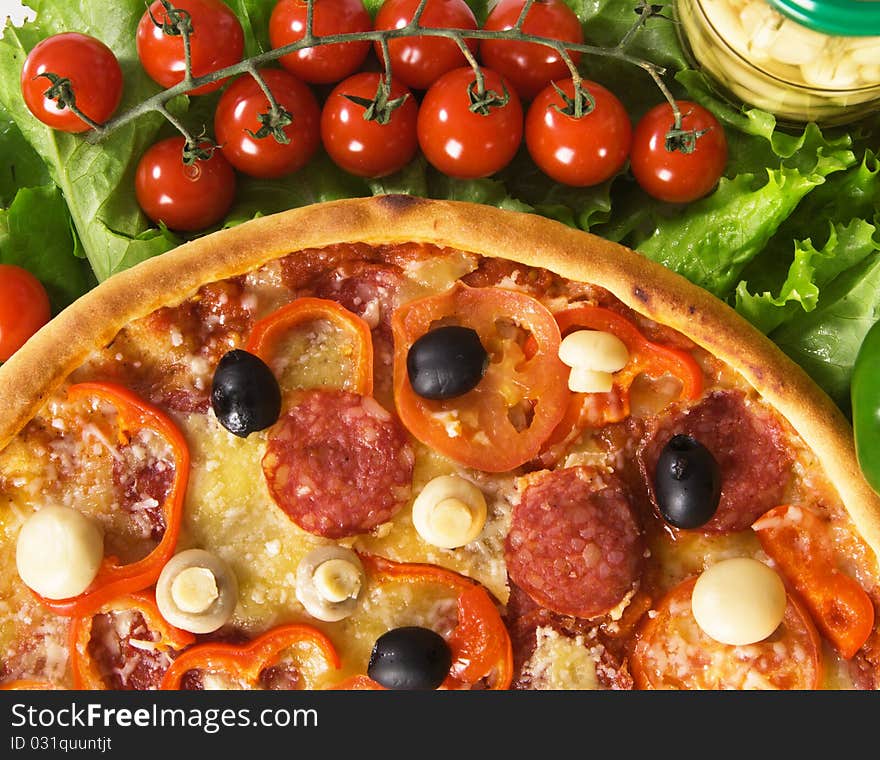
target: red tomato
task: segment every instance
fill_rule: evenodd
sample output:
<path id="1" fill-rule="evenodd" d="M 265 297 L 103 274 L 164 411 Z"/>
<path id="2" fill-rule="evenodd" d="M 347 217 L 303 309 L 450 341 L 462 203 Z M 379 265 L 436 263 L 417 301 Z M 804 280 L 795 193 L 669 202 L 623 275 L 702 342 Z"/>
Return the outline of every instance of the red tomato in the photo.
<path id="1" fill-rule="evenodd" d="M 595 107 L 590 113 L 578 118 L 559 112 L 567 105 L 552 84 L 543 90 L 529 108 L 525 123 L 525 140 L 530 155 L 542 171 L 556 181 L 573 186 L 591 186 L 605 181 L 618 172 L 625 162 L 631 145 L 632 131 L 628 115 L 622 103 L 607 89 L 596 83 L 584 80 L 583 86 L 595 100 Z M 556 83 L 572 99 L 575 93 L 573 79 Z"/>
<path id="2" fill-rule="evenodd" d="M 416 129 L 418 110 L 415 99 L 406 87 L 392 79 L 390 101 L 407 95 L 404 103 L 393 110 L 387 124 L 380 124 L 377 120 L 364 120 L 365 107 L 349 100 L 347 95 L 368 99 L 376 97 L 381 77 L 379 73 L 359 73 L 345 80 L 334 89 L 325 103 L 321 116 L 321 136 L 325 150 L 338 166 L 356 175 L 368 177 L 381 177 L 399 170 L 413 158 L 418 148 L 418 142 Z"/>
<path id="3" fill-rule="evenodd" d="M 184 164 L 182 158 L 185 141 L 183 137 L 173 137 L 156 143 L 143 154 L 136 171 L 135 189 L 138 202 L 146 215 L 155 223 L 161 222 L 173 230 L 198 231 L 219 222 L 230 208 L 235 197 L 235 172 L 220 152 L 216 151 L 210 159 L 200 160 L 189 166 Z"/>
<path id="4" fill-rule="evenodd" d="M 292 116 L 292 123 L 282 129 L 289 140 L 287 144 L 278 142 L 274 136 L 254 137 L 248 131 L 257 133 L 261 126 L 259 115 L 270 111 L 268 99 L 254 78 L 249 75 L 243 75 L 230 85 L 221 98 L 217 106 L 214 122 L 215 135 L 224 155 L 235 168 L 252 176 L 270 178 L 286 175 L 303 167 L 315 152 L 320 142 L 320 108 L 309 87 L 284 70 L 263 69 L 259 73 L 277 101 Z"/>
<path id="5" fill-rule="evenodd" d="M 370 41 L 363 41 L 304 48 L 280 58 L 279 64 L 306 82 L 321 84 L 337 82 L 358 70 L 369 52 Z M 360 0 L 315 0 L 313 15 L 313 34 L 320 36 L 368 31 L 372 29 L 371 19 Z M 270 17 L 269 32 L 270 41 L 273 48 L 280 48 L 298 41 L 305 36 L 307 21 L 307 4 L 302 0 L 279 0 Z"/>
<path id="6" fill-rule="evenodd" d="M 52 86 L 52 82 L 40 74 L 51 73 L 69 80 L 77 108 L 94 121 L 101 123 L 106 121 L 116 109 L 121 99 L 123 80 L 121 68 L 114 54 L 104 43 L 90 36 L 72 32 L 55 35 L 38 43 L 28 55 L 21 72 L 21 89 L 24 100 L 31 113 L 44 124 L 61 131 L 76 133 L 87 131 L 91 127 L 65 106 L 60 108 L 57 100 L 46 97 L 46 93 Z"/>
<path id="7" fill-rule="evenodd" d="M 51 315 L 49 299 L 45 290 L 39 280 L 26 270 L 17 266 L 0 264 L 0 362 L 5 362 L 38 330 L 49 321 Z"/>
<path id="8" fill-rule="evenodd" d="M 443 74 L 466 63 L 466 59 L 457 44 L 452 40 L 438 37 L 414 36 L 390 40 L 388 44 L 393 70 L 393 78 L 414 89 L 427 89 Z M 420 20 L 421 26 L 431 28 L 477 29 L 477 22 L 473 12 L 464 0 L 428 0 Z M 380 8 L 375 20 L 375 29 L 380 30 L 398 29 L 404 27 L 412 20 L 420 0 L 386 0 Z M 467 40 L 466 44 L 474 54 L 478 51 L 477 40 Z M 379 43 L 373 43 L 380 62 L 384 62 L 384 57 Z"/>
<path id="9" fill-rule="evenodd" d="M 650 195 L 660 200 L 679 203 L 689 202 L 702 197 L 711 191 L 718 182 L 727 162 L 727 142 L 723 128 L 711 112 L 694 102 L 678 101 L 678 106 L 682 114 L 682 130 L 694 130 L 698 135 L 693 151 L 689 153 L 678 150 L 671 151 L 666 148 L 666 135 L 675 125 L 671 106 L 667 103 L 655 106 L 638 123 L 634 133 L 630 159 L 632 172 L 639 185 Z"/>
<path id="10" fill-rule="evenodd" d="M 789 594 L 783 622 L 769 638 L 748 646 L 734 646 L 720 643 L 710 638 L 698 625 L 691 610 L 691 597 L 696 578 L 689 578 L 674 588 L 655 606 L 657 613 L 653 618 L 646 617 L 630 661 L 630 668 L 637 687 L 641 689 L 734 689 L 765 688 L 806 690 L 819 688 L 822 676 L 820 640 L 810 618 L 795 597 Z"/>
<path id="11" fill-rule="evenodd" d="M 415 437 L 430 447 L 466 466 L 490 472 L 509 471 L 532 459 L 564 415 L 569 393 L 567 382 L 568 370 L 558 358 L 559 329 L 552 315 L 539 301 L 521 292 L 494 287 L 472 288 L 459 283 L 445 293 L 409 302 L 395 310 L 392 320 L 394 339 L 394 388 L 395 406 L 402 422 Z M 417 395 L 410 384 L 407 369 L 407 355 L 413 343 L 441 319 L 446 324 L 458 324 L 475 330 L 490 356 L 489 364 L 478 385 L 463 395 L 445 400 L 428 400 Z M 534 352 L 527 357 L 518 337 L 529 335 L 535 339 Z"/>
<path id="12" fill-rule="evenodd" d="M 483 40 L 480 47 L 481 59 L 485 65 L 499 72 L 510 81 L 524 100 L 532 99 L 553 80 L 560 80 L 570 76 L 570 70 L 561 57 L 553 48 L 535 43 L 495 40 Z M 582 29 L 576 14 L 561 0 L 537 0 L 531 7 L 522 27 L 524 33 L 580 44 L 584 42 Z M 524 0 L 501 0 L 492 10 L 483 26 L 487 30 L 499 31 L 514 28 L 524 6 Z M 570 51 L 571 59 L 576 65 L 580 58 L 580 52 Z"/>
<path id="13" fill-rule="evenodd" d="M 193 32 L 190 39 L 191 45 L 192 75 L 198 78 L 241 61 L 244 48 L 244 35 L 237 17 L 226 5 L 218 0 L 174 0 L 174 6 L 190 15 Z M 159 0 L 155 0 L 144 14 L 138 24 L 136 41 L 138 56 L 148 75 L 165 89 L 182 82 L 185 72 L 185 62 L 183 40 L 181 35 L 173 36 L 167 35 L 151 20 L 150 13 L 161 24 L 167 22 L 167 12 Z M 201 95 L 220 89 L 226 80 L 221 80 L 192 90 L 189 94 Z"/>
<path id="14" fill-rule="evenodd" d="M 440 171 L 452 177 L 468 179 L 489 176 L 506 166 L 515 155 L 521 142 L 523 130 L 523 113 L 519 98 L 500 75 L 488 69 L 482 69 L 486 91 L 492 91 L 501 97 L 506 90 L 508 99 L 504 105 L 492 106 L 486 115 L 471 111 L 471 86 L 475 80 L 474 72 L 469 66 L 447 72 L 426 92 L 419 111 L 417 127 L 419 144 L 427 160 Z"/>

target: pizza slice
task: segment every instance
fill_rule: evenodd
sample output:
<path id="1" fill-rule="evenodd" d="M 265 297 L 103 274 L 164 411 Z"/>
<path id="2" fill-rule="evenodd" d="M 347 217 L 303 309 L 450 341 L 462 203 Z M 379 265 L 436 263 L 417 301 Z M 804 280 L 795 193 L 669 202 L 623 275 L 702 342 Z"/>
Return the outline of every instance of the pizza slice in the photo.
<path id="1" fill-rule="evenodd" d="M 308 206 L 210 235 L 108 280 L 55 319 L 0 370 L 0 683 L 6 688 L 346 688 L 876 688 L 880 665 L 875 609 L 880 599 L 880 501 L 859 473 L 849 426 L 831 401 L 768 341 L 712 296 L 618 245 L 538 217 L 461 203 L 389 196 Z"/>

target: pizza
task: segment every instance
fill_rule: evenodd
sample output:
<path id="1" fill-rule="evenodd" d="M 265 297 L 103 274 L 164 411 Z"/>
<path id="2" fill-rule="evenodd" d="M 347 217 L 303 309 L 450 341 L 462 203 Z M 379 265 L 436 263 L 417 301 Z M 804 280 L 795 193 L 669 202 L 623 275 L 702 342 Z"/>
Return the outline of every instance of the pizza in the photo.
<path id="1" fill-rule="evenodd" d="M 874 615 L 879 599 L 880 501 L 859 472 L 850 429 L 841 414 L 804 373 L 722 302 L 623 247 L 536 216 L 461 203 L 388 196 L 312 205 L 214 233 L 109 279 L 56 318 L 0 369 L 0 678 L 3 688 L 170 689 L 761 689 L 876 688 L 880 674 L 880 644 Z"/>

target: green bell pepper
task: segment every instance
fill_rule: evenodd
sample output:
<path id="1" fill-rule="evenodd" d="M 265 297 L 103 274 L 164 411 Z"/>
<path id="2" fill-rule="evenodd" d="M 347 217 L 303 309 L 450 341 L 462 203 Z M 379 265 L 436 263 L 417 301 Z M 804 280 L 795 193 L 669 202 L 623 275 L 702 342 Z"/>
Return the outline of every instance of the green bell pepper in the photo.
<path id="1" fill-rule="evenodd" d="M 859 465 L 866 479 L 875 491 L 880 492 L 880 320 L 870 328 L 860 347 L 854 367 L 851 385 L 851 397 L 856 451 Z"/>

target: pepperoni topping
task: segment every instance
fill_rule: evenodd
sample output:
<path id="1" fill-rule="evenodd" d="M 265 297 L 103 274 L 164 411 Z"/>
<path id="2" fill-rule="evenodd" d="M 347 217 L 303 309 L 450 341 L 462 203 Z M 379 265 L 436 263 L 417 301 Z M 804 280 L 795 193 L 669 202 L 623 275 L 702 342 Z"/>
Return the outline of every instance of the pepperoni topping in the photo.
<path id="1" fill-rule="evenodd" d="M 607 613 L 620 603 L 638 578 L 642 554 L 641 536 L 624 488 L 616 478 L 587 467 L 577 467 L 538 474 L 532 481 L 513 510 L 512 525 L 506 541 L 505 552 L 509 576 L 541 605 L 560 614 L 590 619 Z"/>
<path id="2" fill-rule="evenodd" d="M 125 610 L 98 614 L 92 619 L 91 637 L 88 644 L 88 653 L 96 665 L 108 688 L 119 690 L 140 690 L 157 689 L 165 672 L 172 661 L 168 653 L 152 645 L 158 637 L 148 626 L 142 614 L 134 610 Z"/>
<path id="3" fill-rule="evenodd" d="M 637 687 L 648 689 L 817 689 L 821 679 L 820 644 L 818 635 L 808 615 L 790 594 L 782 624 L 765 640 L 746 646 L 734 646 L 720 643 L 712 639 L 700 629 L 691 611 L 691 597 L 696 578 L 690 578 L 677 586 L 662 600 L 653 616 L 649 615 L 633 654 L 631 664 Z"/>
<path id="4" fill-rule="evenodd" d="M 151 458 L 144 460 L 143 445 L 134 443 L 121 448 L 117 457 L 113 459 L 113 479 L 123 496 L 121 506 L 131 514 L 137 532 L 155 541 L 160 540 L 166 529 L 166 519 L 162 506 L 168 497 L 174 478 L 175 472 L 173 464 L 162 459 Z"/>
<path id="5" fill-rule="evenodd" d="M 270 431 L 263 469 L 272 497 L 296 524 L 308 532 L 333 539 L 365 533 L 392 518 L 410 497 L 414 458 L 405 430 L 395 418 L 372 398 L 340 391 L 308 390 L 295 395 L 293 405 Z"/>
<path id="6" fill-rule="evenodd" d="M 711 452 L 720 467 L 722 481 L 720 502 L 714 517 L 699 529 L 702 533 L 727 533 L 745 530 L 766 511 L 782 502 L 791 474 L 792 458 L 785 444 L 785 434 L 778 421 L 755 404 L 747 404 L 743 393 L 736 391 L 715 391 L 696 405 L 669 418 L 656 418 L 654 432 L 649 434 L 639 451 L 639 462 L 652 502 L 656 503 L 653 487 L 654 474 L 660 453 L 668 441 L 676 434 L 686 434 L 695 438 Z"/>
<path id="7" fill-rule="evenodd" d="M 390 331 L 390 320 L 395 304 L 395 300 L 403 278 L 402 274 L 397 267 L 360 261 L 346 262 L 317 280 L 314 285 L 315 296 L 336 301 L 365 320 L 373 330 L 379 327 Z"/>

